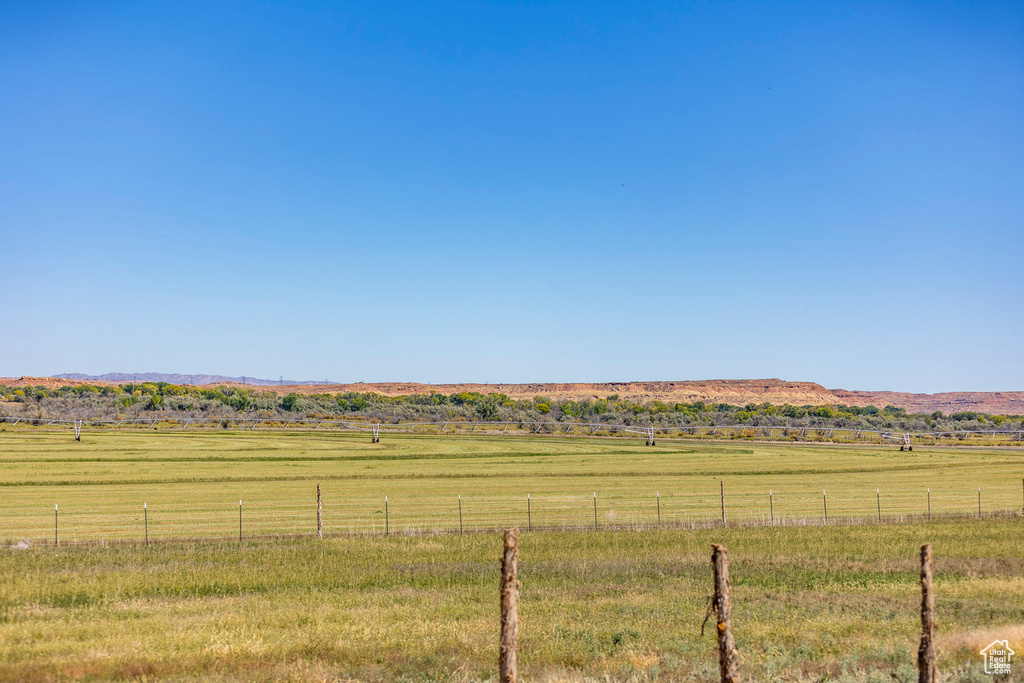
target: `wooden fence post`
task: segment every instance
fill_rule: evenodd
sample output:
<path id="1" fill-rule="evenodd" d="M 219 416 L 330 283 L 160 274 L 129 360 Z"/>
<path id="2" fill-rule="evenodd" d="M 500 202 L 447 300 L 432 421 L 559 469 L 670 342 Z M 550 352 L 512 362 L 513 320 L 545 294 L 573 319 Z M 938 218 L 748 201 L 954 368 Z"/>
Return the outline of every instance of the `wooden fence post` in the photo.
<path id="1" fill-rule="evenodd" d="M 729 563 L 725 547 L 718 544 L 713 544 L 712 562 L 714 577 L 714 586 L 713 607 L 717 617 L 717 632 L 719 653 L 720 673 L 722 683 L 739 683 L 740 679 L 738 669 L 738 653 L 731 630 L 731 605 L 729 577 L 728 571 Z"/>
<path id="2" fill-rule="evenodd" d="M 921 613 L 922 633 L 918 653 L 919 683 L 936 683 L 937 678 L 936 663 L 936 655 L 934 643 L 935 633 L 935 607 L 934 594 L 932 586 L 932 551 L 931 544 L 926 544 L 921 547 L 921 586 L 922 592 Z"/>
<path id="3" fill-rule="evenodd" d="M 322 539 L 323 535 L 322 508 L 322 501 L 321 486 L 318 482 L 317 487 L 317 533 L 318 539 Z"/>
<path id="4" fill-rule="evenodd" d="M 725 498 L 724 500 L 724 480 L 720 481 L 721 503 L 721 518 L 723 526 L 726 525 Z"/>
<path id="5" fill-rule="evenodd" d="M 518 635 L 517 607 L 519 595 L 519 583 L 517 577 L 518 550 L 516 529 L 507 529 L 504 533 L 504 550 L 502 560 L 502 571 L 500 593 L 501 617 L 501 625 L 499 647 L 499 682 L 504 683 L 518 683 L 517 653 Z"/>

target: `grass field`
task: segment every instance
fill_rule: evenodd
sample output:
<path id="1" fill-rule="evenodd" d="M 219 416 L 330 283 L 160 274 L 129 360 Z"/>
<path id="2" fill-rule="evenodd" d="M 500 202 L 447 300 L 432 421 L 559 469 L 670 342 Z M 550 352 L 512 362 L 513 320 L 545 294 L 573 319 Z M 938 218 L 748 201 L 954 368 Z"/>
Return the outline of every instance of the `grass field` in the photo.
<path id="1" fill-rule="evenodd" d="M 983 513 L 1022 509 L 1023 449 L 926 448 L 907 453 L 893 447 L 747 443 L 737 444 L 660 440 L 656 447 L 646 447 L 639 439 L 467 436 L 388 436 L 374 445 L 366 435 L 309 433 L 101 432 L 86 434 L 78 444 L 66 432 L 0 431 L 0 539 L 53 541 L 54 505 L 59 504 L 59 531 L 62 541 L 142 539 L 147 505 L 149 539 L 238 536 L 238 501 L 243 500 L 243 532 L 247 535 L 311 533 L 315 530 L 315 487 L 323 484 L 325 533 L 385 532 L 385 518 L 390 532 L 458 531 L 460 494 L 464 530 L 504 527 L 593 528 L 595 492 L 599 528 L 656 525 L 659 513 L 663 525 L 691 525 L 721 520 L 720 481 L 725 483 L 727 520 L 821 523 L 826 504 L 830 520 L 888 518 L 926 515 L 929 503 L 933 514 L 977 514 L 979 486 Z"/>
<path id="2" fill-rule="evenodd" d="M 496 677 L 499 535 L 425 532 L 458 530 L 458 494 L 462 494 L 465 530 L 528 524 L 525 496 L 530 493 L 532 522 L 548 531 L 521 534 L 521 671 L 528 680 L 713 680 L 717 674 L 714 636 L 699 634 L 710 590 L 710 542 L 726 543 L 733 561 L 734 624 L 745 680 L 913 680 L 918 620 L 917 552 L 923 541 L 935 544 L 941 670 L 957 681 L 983 681 L 977 651 L 998 637 L 1024 653 L 1024 520 L 1019 516 L 1024 453 L 1010 449 L 917 449 L 911 453 L 879 447 L 671 442 L 652 447 L 621 439 L 387 436 L 379 445 L 349 434 L 89 433 L 77 444 L 68 434 L 13 430 L 0 433 L 0 540 L 35 539 L 32 549 L 0 551 L 0 680 L 478 680 Z M 326 538 L 255 538 L 261 534 L 311 534 L 315 529 L 315 483 L 324 486 Z M 821 488 L 827 489 L 830 520 L 870 520 L 877 516 L 877 487 L 886 524 L 822 525 Z M 728 518 L 748 525 L 704 528 L 720 516 L 719 483 L 725 481 Z M 148 502 L 151 545 L 100 542 L 142 539 L 142 501 Z M 52 548 L 53 503 L 60 503 L 61 541 L 91 541 Z M 766 526 L 769 487 L 786 526 Z M 383 531 L 383 496 L 388 495 L 391 537 L 356 532 Z M 226 540 L 237 536 L 239 498 L 243 499 L 244 542 Z M 598 492 L 598 532 L 592 530 L 594 491 Z M 655 492 L 660 492 L 663 528 L 658 528 Z M 930 486 L 933 520 L 923 519 Z M 1015 665 L 1013 680 L 1024 680 L 1024 665 Z M 984 516 L 975 517 L 980 485 Z"/>
<path id="3" fill-rule="evenodd" d="M 43 548 L 0 554 L 0 681 L 44 681 L 76 678 L 156 680 L 494 680 L 497 660 L 499 535 L 491 533 L 461 536 L 359 537 L 249 542 Z M 930 540 L 935 547 L 940 669 L 954 680 L 985 680 L 976 651 L 998 637 L 1024 645 L 1024 550 L 1019 519 L 870 526 L 757 528 L 523 534 L 521 542 L 521 670 L 526 680 L 713 680 L 717 674 L 714 635 L 699 633 L 710 589 L 709 543 L 725 542 L 732 558 L 734 624 L 745 680 L 913 680 L 919 600 L 916 556 L 920 542 Z"/>

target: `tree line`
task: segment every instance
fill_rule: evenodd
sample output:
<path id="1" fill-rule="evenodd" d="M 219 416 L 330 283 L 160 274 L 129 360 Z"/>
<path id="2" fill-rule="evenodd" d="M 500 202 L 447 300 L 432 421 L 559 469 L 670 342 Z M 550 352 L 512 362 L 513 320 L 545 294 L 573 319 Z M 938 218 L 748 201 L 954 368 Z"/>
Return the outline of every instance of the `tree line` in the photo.
<path id="1" fill-rule="evenodd" d="M 370 392 L 278 396 L 274 391 L 236 387 L 200 387 L 157 382 L 113 386 L 75 385 L 53 389 L 42 386 L 0 387 L 0 415 L 44 419 L 120 419 L 159 414 L 163 417 L 347 418 L 361 418 L 384 422 L 437 421 L 580 422 L 665 427 L 712 425 L 739 425 L 756 427 L 855 428 L 870 430 L 943 431 L 991 429 L 1024 430 L 1023 416 L 997 415 L 964 410 L 946 416 L 940 411 L 916 415 L 891 405 L 880 408 L 837 405 L 773 405 L 768 403 L 737 405 L 699 401 L 690 402 L 634 401 L 613 394 L 602 398 L 562 399 L 540 396 L 529 399 L 513 399 L 502 393 L 456 392 L 386 396 Z"/>

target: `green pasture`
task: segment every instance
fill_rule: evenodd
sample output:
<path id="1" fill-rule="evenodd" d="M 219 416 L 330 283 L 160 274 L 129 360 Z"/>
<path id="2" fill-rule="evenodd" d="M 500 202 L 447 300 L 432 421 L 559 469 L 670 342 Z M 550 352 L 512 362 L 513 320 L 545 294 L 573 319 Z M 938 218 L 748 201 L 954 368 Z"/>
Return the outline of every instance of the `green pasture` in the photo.
<path id="1" fill-rule="evenodd" d="M 26 428 L 0 432 L 0 681 L 117 680 L 373 681 L 492 680 L 496 679 L 499 535 L 490 530 L 513 524 L 521 529 L 521 668 L 525 681 L 711 681 L 717 677 L 714 637 L 700 632 L 710 590 L 710 543 L 726 543 L 733 561 L 734 626 L 746 681 L 911 681 L 918 628 L 917 556 L 921 542 L 933 542 L 936 560 L 941 670 L 949 681 L 984 681 L 977 650 L 999 637 L 1024 652 L 1024 538 L 1021 515 L 1024 454 L 1021 450 L 887 447 L 659 440 L 655 448 L 624 438 L 386 435 L 376 444 L 363 434 L 295 432 L 87 431 L 79 443 L 69 433 Z M 325 539 L 315 539 L 315 484 L 323 485 Z M 54 503 L 62 547 L 53 548 Z M 729 525 L 720 526 L 722 482 Z M 143 544 L 147 503 L 150 544 Z M 777 525 L 770 526 L 769 489 Z M 243 540 L 237 540 L 241 498 Z M 824 526 L 824 488 L 830 523 Z"/>
<path id="2" fill-rule="evenodd" d="M 711 586 L 710 543 L 725 543 L 732 559 L 733 623 L 745 681 L 912 681 L 919 628 L 918 550 L 923 541 L 934 543 L 940 670 L 944 681 L 986 681 L 977 652 L 993 640 L 1006 638 L 1018 652 L 1024 644 L 1024 545 L 1020 518 L 1005 517 L 895 524 L 521 533 L 520 667 L 526 681 L 717 681 L 714 627 L 700 634 Z M 26 682 L 67 680 L 360 681 L 463 681 L 497 679 L 499 533 L 463 535 L 375 536 L 117 545 L 42 546 L 0 552 L 0 680 Z M 1014 680 L 1023 680 L 1024 667 L 1016 664 Z"/>
<path id="3" fill-rule="evenodd" d="M 315 489 L 322 484 L 325 533 L 410 533 L 459 531 L 459 495 L 465 532 L 513 526 L 540 529 L 593 528 L 595 524 L 603 529 L 657 526 L 674 527 L 717 523 L 721 516 L 720 485 L 725 486 L 727 522 L 821 524 L 827 509 L 830 522 L 909 519 L 931 516 L 977 515 L 980 506 L 983 515 L 1023 508 L 1024 450 L 1011 448 L 920 448 L 905 453 L 892 446 L 738 443 L 659 439 L 657 446 L 645 447 L 642 438 L 390 435 L 373 444 L 366 434 L 317 432 L 87 431 L 79 443 L 67 432 L 27 429 L 0 430 L 0 541 L 54 541 L 54 504 L 58 505 L 58 535 L 62 542 L 142 540 L 148 522 L 149 540 L 238 537 L 240 499 L 244 537 L 315 532 Z"/>

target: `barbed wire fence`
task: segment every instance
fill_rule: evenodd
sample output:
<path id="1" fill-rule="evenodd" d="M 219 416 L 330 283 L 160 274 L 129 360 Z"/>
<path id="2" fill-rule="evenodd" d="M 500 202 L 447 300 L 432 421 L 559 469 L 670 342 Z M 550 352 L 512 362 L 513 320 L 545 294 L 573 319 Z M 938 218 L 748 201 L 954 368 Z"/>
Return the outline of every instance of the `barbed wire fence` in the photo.
<path id="1" fill-rule="evenodd" d="M 651 491 L 642 495 L 593 491 L 566 494 L 478 496 L 459 494 L 450 497 L 394 495 L 334 498 L 329 484 L 322 486 L 323 496 L 318 501 L 316 481 L 311 483 L 308 500 L 276 500 L 257 494 L 240 500 L 234 497 L 198 502 L 175 501 L 173 492 L 164 492 L 160 501 L 122 499 L 102 502 L 58 495 L 52 506 L 3 507 L 0 513 L 0 538 L 8 544 L 23 541 L 40 544 L 107 543 L 318 536 L 318 522 L 324 537 L 355 535 L 406 535 L 478 533 L 516 526 L 527 531 L 555 531 L 686 529 L 725 526 L 798 526 L 883 524 L 1024 515 L 1024 481 L 1021 486 L 892 488 L 855 489 L 845 486 L 838 492 L 791 485 L 758 491 L 750 487 L 725 484 L 701 492 Z"/>

